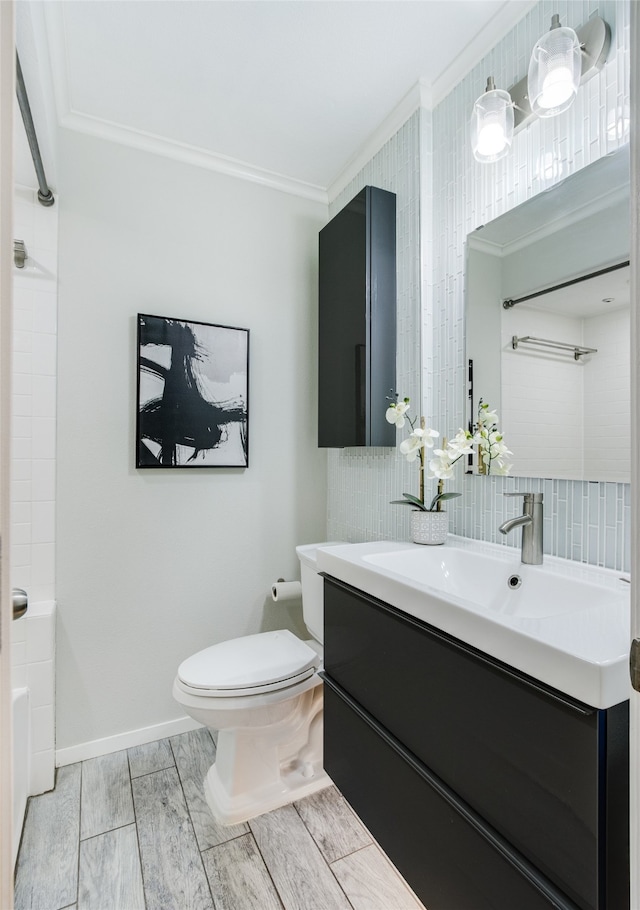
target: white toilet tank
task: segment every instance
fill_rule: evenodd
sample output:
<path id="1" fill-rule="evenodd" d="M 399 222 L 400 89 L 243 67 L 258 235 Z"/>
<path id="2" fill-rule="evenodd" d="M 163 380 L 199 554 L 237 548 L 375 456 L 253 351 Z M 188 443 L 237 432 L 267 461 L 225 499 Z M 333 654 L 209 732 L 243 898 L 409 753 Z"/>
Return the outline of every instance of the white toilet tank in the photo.
<path id="1" fill-rule="evenodd" d="M 309 631 L 315 640 L 323 644 L 323 578 L 318 574 L 317 565 L 317 550 L 322 547 L 326 547 L 339 544 L 337 542 L 328 542 L 296 546 L 296 552 L 300 561 L 302 594 L 303 614 L 304 621 Z"/>

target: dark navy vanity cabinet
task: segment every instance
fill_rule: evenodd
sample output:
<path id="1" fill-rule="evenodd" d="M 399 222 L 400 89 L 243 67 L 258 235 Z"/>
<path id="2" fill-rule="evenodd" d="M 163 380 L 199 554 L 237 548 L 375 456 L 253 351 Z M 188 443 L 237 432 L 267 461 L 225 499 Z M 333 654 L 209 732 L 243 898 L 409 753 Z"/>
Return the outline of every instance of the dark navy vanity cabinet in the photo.
<path id="1" fill-rule="evenodd" d="M 335 579 L 325 578 L 325 668 L 324 753 L 326 770 L 429 910 L 540 910 L 551 907 L 590 910 L 625 910 L 629 907 L 628 810 L 628 701 L 605 710 L 592 708 L 525 675 L 442 632 Z"/>
<path id="2" fill-rule="evenodd" d="M 320 447 L 372 446 L 396 446 L 396 428 L 385 420 L 386 398 L 395 389 L 396 375 L 396 197 L 393 193 L 367 185 L 321 231 L 319 237 L 319 398 L 318 443 Z"/>

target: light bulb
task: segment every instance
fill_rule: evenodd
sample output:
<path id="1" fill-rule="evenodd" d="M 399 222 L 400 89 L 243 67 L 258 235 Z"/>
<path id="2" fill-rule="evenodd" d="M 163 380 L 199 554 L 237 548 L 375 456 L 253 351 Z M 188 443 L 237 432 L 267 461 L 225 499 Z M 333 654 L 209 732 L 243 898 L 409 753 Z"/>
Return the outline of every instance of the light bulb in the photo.
<path id="1" fill-rule="evenodd" d="M 552 70 L 545 76 L 539 101 L 540 106 L 546 109 L 562 107 L 574 94 L 573 77 L 571 70 L 564 65 Z"/>
<path id="2" fill-rule="evenodd" d="M 477 148 L 478 154 L 483 157 L 492 157 L 500 154 L 504 149 L 507 144 L 504 128 L 500 123 L 487 123 L 480 129 L 478 137 Z"/>

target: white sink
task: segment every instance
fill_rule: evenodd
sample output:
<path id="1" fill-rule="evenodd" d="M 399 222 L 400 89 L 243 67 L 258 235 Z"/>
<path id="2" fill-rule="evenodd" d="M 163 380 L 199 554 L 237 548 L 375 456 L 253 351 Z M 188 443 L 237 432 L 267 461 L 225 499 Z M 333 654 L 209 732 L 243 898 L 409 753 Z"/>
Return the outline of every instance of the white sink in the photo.
<path id="1" fill-rule="evenodd" d="M 334 546 L 318 551 L 318 569 L 412 615 L 593 707 L 606 708 L 629 698 L 630 687 L 627 668 L 630 637 L 629 584 L 620 579 L 620 573 L 547 556 L 542 566 L 523 566 L 517 549 L 450 536 L 444 546 L 430 547 L 391 542 L 380 542 Z"/>
<path id="2" fill-rule="evenodd" d="M 471 601 L 477 608 L 502 615 L 526 618 L 538 618 L 585 610 L 595 606 L 614 603 L 624 592 L 549 571 L 548 567 L 522 565 L 518 556 L 475 552 L 455 546 L 414 549 L 372 554 L 364 557 L 365 561 L 415 582 L 433 588 L 442 594 Z"/>

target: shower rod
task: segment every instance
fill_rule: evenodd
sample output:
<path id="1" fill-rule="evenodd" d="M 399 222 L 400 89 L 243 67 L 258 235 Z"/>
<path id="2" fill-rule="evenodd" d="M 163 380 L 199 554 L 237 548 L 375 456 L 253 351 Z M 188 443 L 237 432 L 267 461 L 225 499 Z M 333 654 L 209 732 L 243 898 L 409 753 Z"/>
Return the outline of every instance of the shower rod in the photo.
<path id="1" fill-rule="evenodd" d="M 16 93 L 32 157 L 39 186 L 37 195 L 40 203 L 44 206 L 52 206 L 55 201 L 53 194 L 48 186 L 43 165 L 24 80 L 18 55 L 16 50 Z"/>

